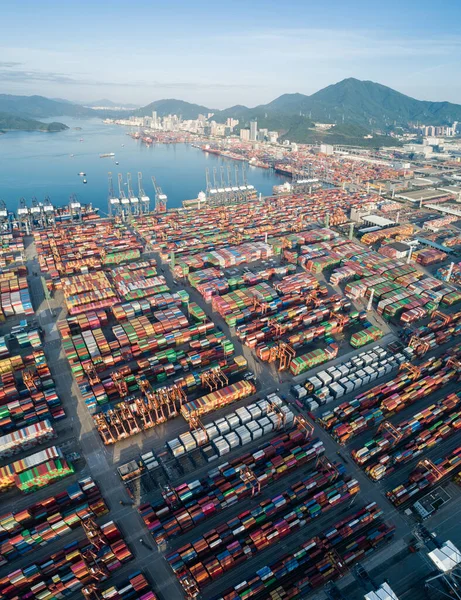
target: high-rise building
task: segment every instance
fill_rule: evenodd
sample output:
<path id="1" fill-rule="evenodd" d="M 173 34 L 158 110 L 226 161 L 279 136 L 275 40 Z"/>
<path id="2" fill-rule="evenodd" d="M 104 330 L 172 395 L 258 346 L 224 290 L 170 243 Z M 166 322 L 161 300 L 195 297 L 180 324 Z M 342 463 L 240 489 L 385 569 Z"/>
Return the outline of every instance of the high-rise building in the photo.
<path id="1" fill-rule="evenodd" d="M 270 143 L 277 143 L 278 137 L 278 132 L 276 131 L 269 131 L 269 139 Z"/>
<path id="2" fill-rule="evenodd" d="M 157 128 L 157 113 L 156 111 L 152 111 L 152 126 L 153 128 Z"/>
<path id="3" fill-rule="evenodd" d="M 252 120 L 251 122 L 250 120 L 250 141 L 256 141 L 257 139 L 257 135 L 258 131 L 257 126 L 257 122 L 256 120 Z"/>
<path id="4" fill-rule="evenodd" d="M 240 139 L 244 141 L 249 141 L 250 139 L 250 129 L 241 129 L 240 132 Z"/>
<path id="5" fill-rule="evenodd" d="M 237 125 L 238 125 L 239 121 L 240 120 L 236 119 L 229 117 L 226 121 L 226 126 L 232 129 Z"/>

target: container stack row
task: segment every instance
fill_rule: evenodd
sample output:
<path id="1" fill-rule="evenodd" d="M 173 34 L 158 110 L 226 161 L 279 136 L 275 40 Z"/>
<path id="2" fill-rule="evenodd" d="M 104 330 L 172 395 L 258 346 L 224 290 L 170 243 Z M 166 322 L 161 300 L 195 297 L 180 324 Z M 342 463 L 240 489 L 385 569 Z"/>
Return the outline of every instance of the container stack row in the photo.
<path id="1" fill-rule="evenodd" d="M 246 454 L 210 471 L 207 478 L 182 484 L 172 490 L 169 502 L 164 499 L 152 504 L 140 505 L 139 511 L 150 532 L 158 543 L 192 529 L 200 522 L 254 494 L 255 487 L 261 489 L 295 469 L 316 460 L 324 451 L 323 445 L 316 440 L 306 441 L 304 434 L 296 429 L 276 437 L 251 454 Z"/>
<path id="2" fill-rule="evenodd" d="M 72 530 L 79 527 L 82 521 L 89 517 L 97 518 L 106 514 L 108 510 L 97 484 L 89 477 L 77 482 L 65 490 L 29 506 L 21 511 L 11 512 L 0 516 L 0 553 L 2 565 L 31 552 L 40 547 L 62 538 Z"/>
<path id="3" fill-rule="evenodd" d="M 348 567 L 391 540 L 394 533 L 393 525 L 381 522 L 382 512 L 375 504 L 371 504 L 356 513 L 351 517 L 336 523 L 332 528 L 324 530 L 320 535 L 308 540 L 289 554 L 285 554 L 274 562 L 264 566 L 237 585 L 216 596 L 214 600 L 235 600 L 264 597 L 277 598 L 293 598 L 310 592 L 341 576 Z"/>
<path id="4" fill-rule="evenodd" d="M 81 590 L 86 584 L 94 582 L 93 574 L 95 566 L 87 558 L 89 551 L 96 557 L 94 562 L 104 574 L 103 579 L 107 578 L 113 572 L 120 568 L 133 557 L 114 521 L 102 525 L 100 529 L 102 539 L 104 543 L 100 551 L 86 540 L 72 542 L 59 551 L 24 568 L 15 570 L 0 579 L 0 596 L 4 598 L 24 598 L 37 599 L 69 596 Z"/>

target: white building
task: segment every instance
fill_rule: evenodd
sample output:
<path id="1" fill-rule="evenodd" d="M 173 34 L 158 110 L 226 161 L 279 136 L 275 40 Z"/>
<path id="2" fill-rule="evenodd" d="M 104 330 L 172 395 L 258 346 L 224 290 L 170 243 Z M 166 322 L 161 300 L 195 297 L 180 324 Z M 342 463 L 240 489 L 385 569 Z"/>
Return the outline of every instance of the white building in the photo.
<path id="1" fill-rule="evenodd" d="M 241 129 L 240 132 L 240 139 L 243 141 L 249 141 L 250 139 L 250 129 Z"/>
<path id="2" fill-rule="evenodd" d="M 257 139 L 257 135 L 258 131 L 257 126 L 257 121 L 255 120 L 251 121 L 250 122 L 250 141 L 256 141 Z"/>

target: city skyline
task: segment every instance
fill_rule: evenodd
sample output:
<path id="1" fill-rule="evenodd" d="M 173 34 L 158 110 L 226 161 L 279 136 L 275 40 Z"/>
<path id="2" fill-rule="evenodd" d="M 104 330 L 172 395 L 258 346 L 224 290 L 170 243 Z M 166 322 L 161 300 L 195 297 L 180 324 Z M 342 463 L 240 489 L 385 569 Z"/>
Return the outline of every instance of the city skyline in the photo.
<path id="1" fill-rule="evenodd" d="M 0 92 L 27 95 L 37 94 L 83 102 L 105 98 L 142 105 L 161 98 L 176 98 L 218 109 L 240 104 L 251 106 L 266 103 L 284 93 L 298 92 L 309 95 L 326 86 L 348 77 L 370 80 L 386 85 L 417 99 L 461 103 L 461 37 L 457 30 L 461 9 L 457 2 L 445 2 L 443 11 L 428 1 L 400 3 L 392 1 L 383 6 L 373 6 L 361 0 L 348 4 L 333 0 L 327 8 L 313 3 L 290 0 L 282 6 L 257 0 L 249 6 L 238 0 L 227 6 L 219 7 L 206 0 L 190 4 L 182 0 L 175 0 L 167 5 L 136 0 L 128 7 L 118 0 L 93 4 L 85 0 L 73 6 L 46 0 L 39 5 L 29 0 L 23 1 L 21 14 L 13 2 L 7 0 L 1 4 L 3 19 L 7 24 L 0 45 Z"/>

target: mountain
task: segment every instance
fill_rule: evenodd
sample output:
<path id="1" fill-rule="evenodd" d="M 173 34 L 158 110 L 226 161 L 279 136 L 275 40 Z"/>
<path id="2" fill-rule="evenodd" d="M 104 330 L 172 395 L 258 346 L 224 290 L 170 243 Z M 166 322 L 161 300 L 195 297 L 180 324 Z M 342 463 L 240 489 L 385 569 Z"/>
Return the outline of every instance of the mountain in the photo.
<path id="1" fill-rule="evenodd" d="M 419 101 L 378 83 L 350 78 L 329 86 L 309 96 L 297 93 L 282 95 L 266 105 L 261 105 L 249 110 L 245 118 L 250 119 L 256 113 L 287 115 L 303 115 L 314 121 L 329 123 L 352 123 L 370 128 L 390 128 L 396 126 L 405 126 L 417 122 L 436 125 L 449 124 L 456 120 L 461 120 L 461 105 L 444 102 Z"/>
<path id="2" fill-rule="evenodd" d="M 88 117 L 98 115 L 94 111 L 76 104 L 72 104 L 68 102 L 58 101 L 52 100 L 42 96 L 20 96 L 0 94 L 0 112 L 6 112 L 14 115 L 25 116 L 31 118 L 45 118 L 59 116 Z"/>
<path id="3" fill-rule="evenodd" d="M 134 104 L 119 102 L 115 102 L 108 99 L 95 100 L 97 101 L 86 102 L 82 103 L 85 107 L 93 108 L 95 107 L 116 108 L 131 109 L 135 110 L 140 108 L 138 104 Z"/>
<path id="4" fill-rule="evenodd" d="M 223 123 L 229 116 L 240 120 L 237 130 L 249 126 L 250 120 L 257 119 L 259 127 L 278 131 L 283 139 L 301 142 L 327 141 L 334 143 L 369 145 L 394 144 L 394 139 L 387 136 L 378 136 L 375 132 L 387 132 L 396 127 L 405 127 L 413 123 L 440 125 L 450 124 L 454 121 L 461 121 L 461 105 L 445 102 L 419 101 L 378 83 L 349 78 L 318 91 L 310 96 L 298 93 L 284 94 L 268 103 L 251 108 L 239 104 L 224 110 L 214 110 L 204 106 L 175 99 L 161 99 L 135 110 L 99 110 L 57 99 L 53 100 L 40 96 L 24 96 L 0 95 L 0 112 L 32 119 L 61 116 L 125 118 L 129 116 L 151 116 L 154 110 L 160 116 L 175 114 L 185 119 L 195 119 L 200 114 L 214 113 L 214 120 Z M 314 128 L 314 122 L 334 123 L 335 127 L 327 131 L 320 131 Z M 115 106 L 114 102 L 104 99 L 92 105 Z"/>
<path id="5" fill-rule="evenodd" d="M 0 112 L 0 132 L 12 131 L 16 130 L 31 131 L 56 132 L 68 129 L 66 125 L 58 122 L 48 123 L 44 123 L 39 121 L 2 112 Z"/>
<path id="6" fill-rule="evenodd" d="M 174 114 L 180 116 L 185 120 L 196 119 L 200 113 L 206 115 L 211 112 L 215 113 L 216 111 L 201 105 L 194 104 L 180 100 L 174 99 L 164 99 L 155 101 L 133 112 L 134 116 L 152 116 L 152 112 L 156 111 L 158 116 L 162 117 L 170 114 Z"/>

